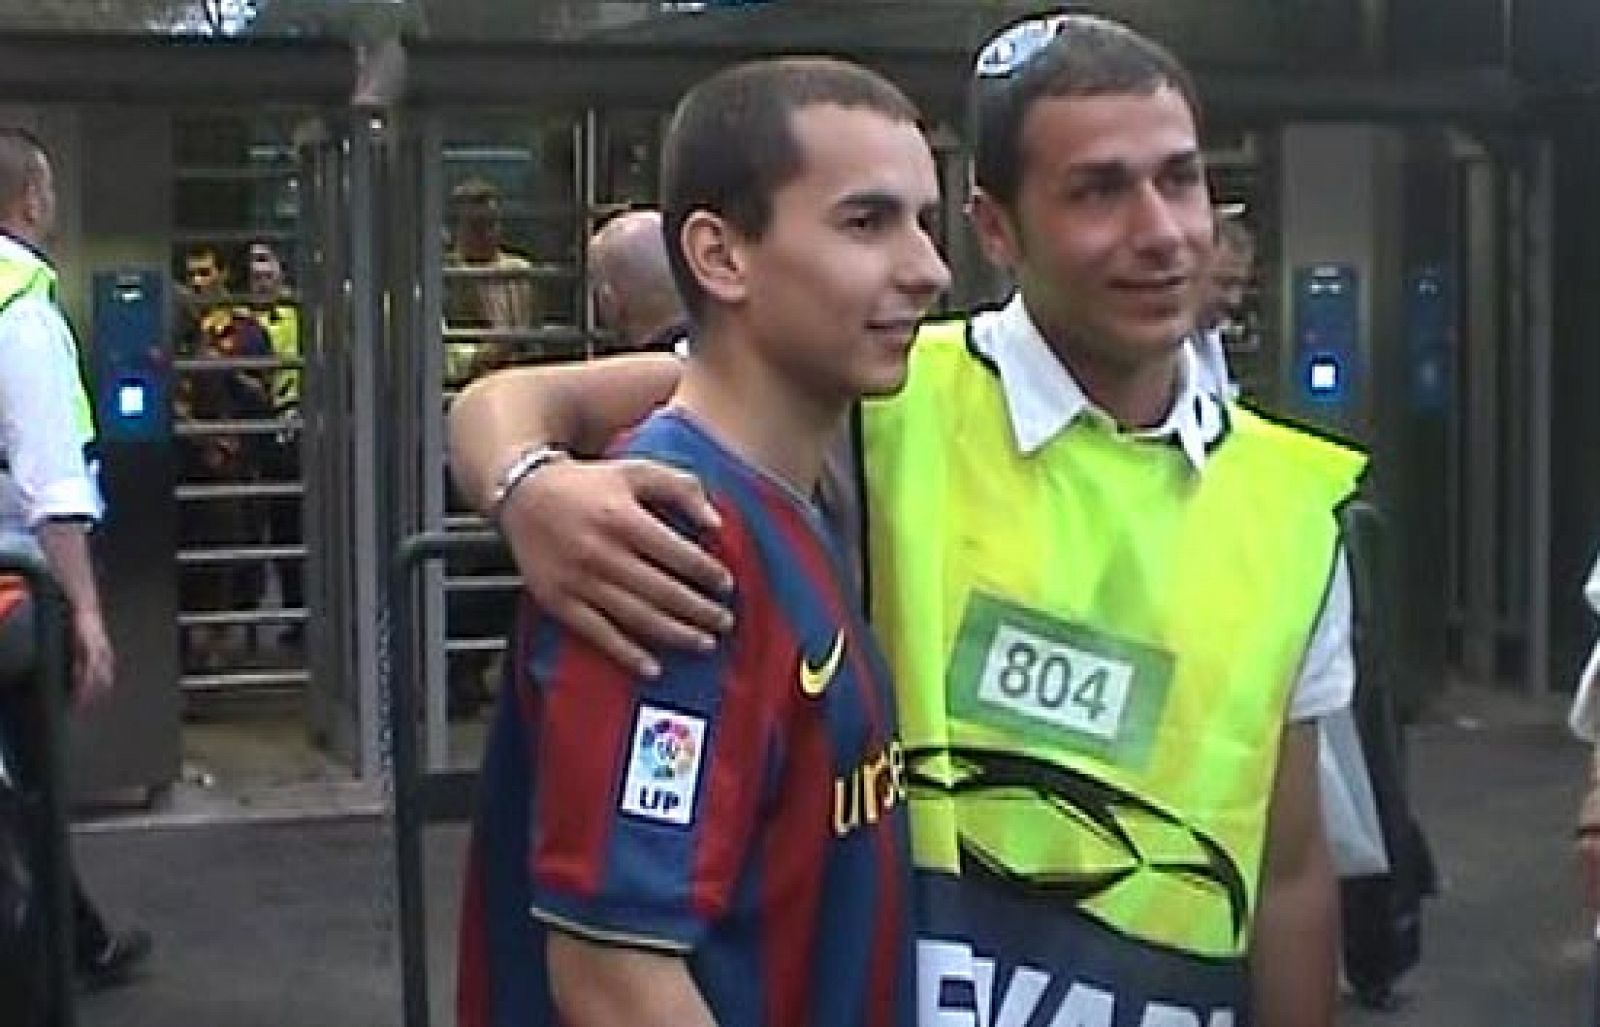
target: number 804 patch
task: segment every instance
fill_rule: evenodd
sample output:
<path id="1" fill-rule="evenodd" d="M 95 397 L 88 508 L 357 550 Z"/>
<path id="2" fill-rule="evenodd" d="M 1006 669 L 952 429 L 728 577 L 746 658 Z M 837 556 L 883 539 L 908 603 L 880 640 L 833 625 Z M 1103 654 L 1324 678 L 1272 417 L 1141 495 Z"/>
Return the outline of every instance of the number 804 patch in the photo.
<path id="1" fill-rule="evenodd" d="M 1118 638 L 976 591 L 969 600 L 952 655 L 949 676 L 951 711 L 958 717 L 1016 733 L 1029 740 L 1091 754 L 1133 771 L 1142 768 L 1149 757 L 1172 677 L 1174 661 L 1170 654 L 1158 648 Z"/>

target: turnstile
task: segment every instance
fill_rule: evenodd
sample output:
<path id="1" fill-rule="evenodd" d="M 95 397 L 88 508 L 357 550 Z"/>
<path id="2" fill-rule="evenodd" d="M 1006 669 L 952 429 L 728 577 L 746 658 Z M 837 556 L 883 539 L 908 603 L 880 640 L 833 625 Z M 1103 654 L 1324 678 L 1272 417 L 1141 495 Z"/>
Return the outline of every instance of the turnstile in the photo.
<path id="1" fill-rule="evenodd" d="M 173 488 L 172 428 L 168 405 L 172 380 L 164 274 L 147 268 L 101 272 L 94 276 L 91 378 L 106 515 L 94 538 L 98 580 L 107 627 L 117 655 L 117 683 L 110 694 L 84 712 L 75 726 L 71 779 L 77 795 L 154 791 L 176 780 L 181 760 L 176 655 L 171 629 L 178 610 L 170 554 L 174 551 L 177 514 Z"/>

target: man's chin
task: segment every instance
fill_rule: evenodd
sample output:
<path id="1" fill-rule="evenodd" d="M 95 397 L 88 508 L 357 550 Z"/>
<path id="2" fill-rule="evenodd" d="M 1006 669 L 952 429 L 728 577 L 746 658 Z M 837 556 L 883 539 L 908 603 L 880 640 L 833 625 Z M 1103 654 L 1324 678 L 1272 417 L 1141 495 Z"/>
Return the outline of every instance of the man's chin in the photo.
<path id="1" fill-rule="evenodd" d="M 860 398 L 867 399 L 893 396 L 902 390 L 908 377 L 908 364 L 904 361 L 899 361 L 890 366 L 875 368 L 869 373 L 861 376 L 856 383 L 856 393 Z"/>
<path id="2" fill-rule="evenodd" d="M 1165 321 L 1123 326 L 1115 335 L 1119 349 L 1131 355 L 1136 354 L 1153 357 L 1177 352 L 1193 329 L 1195 321 L 1174 319 Z"/>

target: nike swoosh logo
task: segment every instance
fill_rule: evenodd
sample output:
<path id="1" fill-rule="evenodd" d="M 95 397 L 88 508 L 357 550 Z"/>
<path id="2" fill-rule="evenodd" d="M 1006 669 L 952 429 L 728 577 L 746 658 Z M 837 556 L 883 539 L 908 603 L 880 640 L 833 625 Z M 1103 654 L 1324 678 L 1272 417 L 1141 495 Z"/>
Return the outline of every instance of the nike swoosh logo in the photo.
<path id="1" fill-rule="evenodd" d="M 800 685 L 802 693 L 809 698 L 818 698 L 823 695 L 837 672 L 843 656 L 845 647 L 845 634 L 841 628 L 836 634 L 829 653 L 819 666 L 814 667 L 802 652 L 799 670 Z"/>

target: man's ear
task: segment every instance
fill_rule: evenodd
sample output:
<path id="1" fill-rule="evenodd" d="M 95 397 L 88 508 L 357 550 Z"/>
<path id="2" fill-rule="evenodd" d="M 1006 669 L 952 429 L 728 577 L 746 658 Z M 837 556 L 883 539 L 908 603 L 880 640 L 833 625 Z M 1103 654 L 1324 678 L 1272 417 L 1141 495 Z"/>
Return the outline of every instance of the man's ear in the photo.
<path id="1" fill-rule="evenodd" d="M 744 300 L 748 292 L 747 274 L 739 234 L 721 216 L 706 210 L 696 210 L 687 217 L 681 230 L 680 243 L 687 264 L 702 288 L 710 297 L 723 304 L 738 304 Z"/>
<path id="2" fill-rule="evenodd" d="M 41 181 L 35 177 L 30 176 L 25 184 L 22 196 L 22 207 L 29 221 L 37 223 L 43 219 L 45 214 L 45 194 Z"/>
<path id="3" fill-rule="evenodd" d="M 982 188 L 974 186 L 968 206 L 969 217 L 982 250 L 990 262 L 1007 271 L 1013 271 L 1022 264 L 1023 250 L 1019 230 L 1010 210 L 999 200 Z"/>

